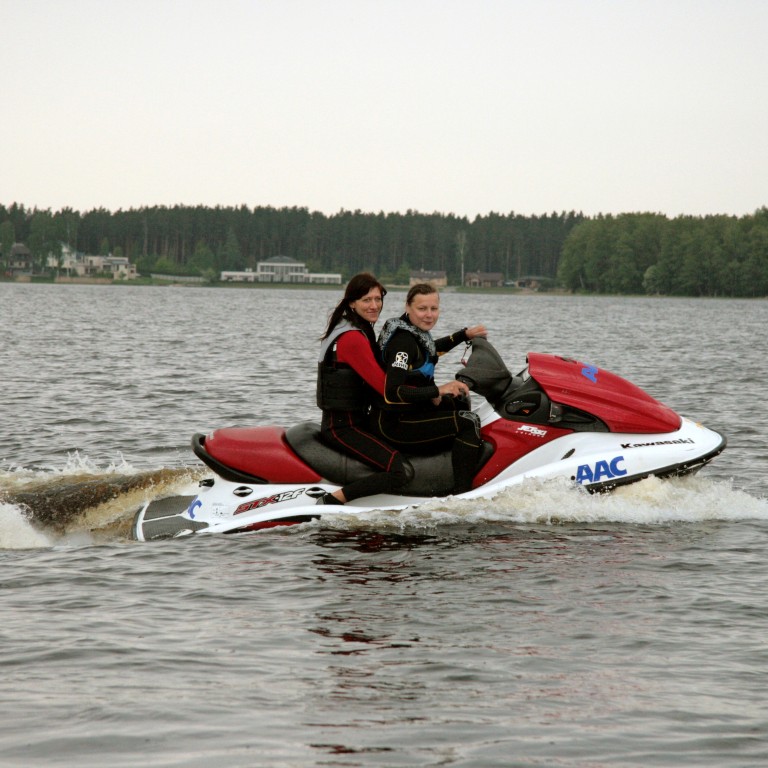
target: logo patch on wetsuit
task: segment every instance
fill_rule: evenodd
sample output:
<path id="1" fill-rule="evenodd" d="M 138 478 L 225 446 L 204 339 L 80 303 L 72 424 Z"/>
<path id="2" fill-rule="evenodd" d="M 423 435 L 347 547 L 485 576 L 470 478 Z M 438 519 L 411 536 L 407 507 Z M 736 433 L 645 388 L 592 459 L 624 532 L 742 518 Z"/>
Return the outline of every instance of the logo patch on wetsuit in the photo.
<path id="1" fill-rule="evenodd" d="M 408 368 L 408 353 L 401 351 L 396 353 L 395 361 L 393 361 L 392 366 L 393 367 L 401 368 L 407 370 Z"/>

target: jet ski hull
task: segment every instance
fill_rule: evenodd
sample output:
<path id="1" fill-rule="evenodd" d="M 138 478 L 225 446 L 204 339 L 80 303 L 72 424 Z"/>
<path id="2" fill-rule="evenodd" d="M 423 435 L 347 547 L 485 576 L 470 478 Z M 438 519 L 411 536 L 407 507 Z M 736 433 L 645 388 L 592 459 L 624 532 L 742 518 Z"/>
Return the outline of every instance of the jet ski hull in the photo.
<path id="1" fill-rule="evenodd" d="M 472 490 L 455 498 L 473 499 L 492 498 L 500 492 L 532 478 L 547 480 L 559 478 L 569 480 L 593 493 L 604 492 L 653 476 L 664 478 L 694 474 L 714 458 L 727 446 L 725 436 L 687 419 L 683 419 L 680 428 L 674 432 L 641 435 L 609 433 L 573 433 L 560 437 L 529 452 L 491 478 L 485 479 L 481 469 Z M 325 479 L 300 483 L 277 483 L 249 482 L 214 477 L 202 481 L 197 494 L 149 501 L 136 514 L 132 533 L 138 541 L 172 538 L 201 533 L 244 533 L 312 521 L 321 517 L 362 514 L 376 510 L 400 510 L 420 505 L 433 496 L 415 495 L 380 495 L 337 506 L 316 504 L 318 497 L 340 486 Z"/>

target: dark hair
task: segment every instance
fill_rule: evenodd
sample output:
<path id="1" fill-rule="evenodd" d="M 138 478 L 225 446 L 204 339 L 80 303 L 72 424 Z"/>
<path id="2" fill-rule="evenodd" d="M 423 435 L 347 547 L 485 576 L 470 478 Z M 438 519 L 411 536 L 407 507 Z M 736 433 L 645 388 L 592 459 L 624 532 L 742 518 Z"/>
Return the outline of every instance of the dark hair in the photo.
<path id="1" fill-rule="evenodd" d="M 387 292 L 384 287 L 373 274 L 366 272 L 354 275 L 347 284 L 343 298 L 332 312 L 326 330 L 321 339 L 327 338 L 340 321 L 344 319 L 365 330 L 364 321 L 350 308 L 350 303 L 363 297 L 374 288 L 379 288 L 383 300 Z"/>
<path id="2" fill-rule="evenodd" d="M 427 283 L 419 283 L 414 285 L 409 289 L 406 300 L 406 304 L 410 305 L 417 295 L 430 295 L 434 293 L 438 293 L 438 289 L 434 285 Z"/>

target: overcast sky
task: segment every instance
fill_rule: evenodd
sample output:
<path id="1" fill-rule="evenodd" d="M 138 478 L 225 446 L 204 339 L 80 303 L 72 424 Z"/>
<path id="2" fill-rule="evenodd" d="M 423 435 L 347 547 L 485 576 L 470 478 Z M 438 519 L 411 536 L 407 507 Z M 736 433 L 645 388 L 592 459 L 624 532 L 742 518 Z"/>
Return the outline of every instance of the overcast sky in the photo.
<path id="1" fill-rule="evenodd" d="M 473 217 L 487 212 L 533 214 L 574 210 L 587 214 L 653 211 L 670 215 L 749 214 L 768 203 L 768 2 L 761 0 L 119 0 L 0 0 L 0 203 L 85 211 L 98 206 L 113 210 L 149 205 L 298 206 L 331 214 L 341 210 L 442 212 Z"/>

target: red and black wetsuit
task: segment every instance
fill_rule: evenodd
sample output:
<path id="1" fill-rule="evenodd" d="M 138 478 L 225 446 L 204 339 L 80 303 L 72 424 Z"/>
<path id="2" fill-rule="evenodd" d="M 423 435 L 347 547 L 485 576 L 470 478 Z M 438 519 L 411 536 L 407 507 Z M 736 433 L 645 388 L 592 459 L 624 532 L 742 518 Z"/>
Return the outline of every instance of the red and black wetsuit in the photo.
<path id="1" fill-rule="evenodd" d="M 380 471 L 342 487 L 342 491 L 347 501 L 380 493 L 395 493 L 412 478 L 412 467 L 399 452 L 369 430 L 369 409 L 374 397 L 384 395 L 384 373 L 378 360 L 378 352 L 372 327 L 365 328 L 345 323 L 335 329 L 321 347 L 321 357 L 318 368 L 318 404 L 322 409 L 321 434 L 324 442 Z"/>

